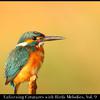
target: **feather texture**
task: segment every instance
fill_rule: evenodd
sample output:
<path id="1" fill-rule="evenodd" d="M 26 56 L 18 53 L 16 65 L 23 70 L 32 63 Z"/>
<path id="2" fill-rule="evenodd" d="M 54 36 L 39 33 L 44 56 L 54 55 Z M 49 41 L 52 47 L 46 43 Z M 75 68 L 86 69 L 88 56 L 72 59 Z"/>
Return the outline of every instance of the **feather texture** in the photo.
<path id="1" fill-rule="evenodd" d="M 9 84 L 9 81 L 14 80 L 12 79 L 16 76 L 23 66 L 24 65 L 26 64 L 29 57 L 29 54 L 26 48 L 18 47 L 17 47 L 13 50 L 11 50 L 13 51 L 9 54 L 6 65 L 6 70 L 5 68 L 6 72 L 5 70 L 6 79 L 6 83 L 8 81 Z"/>

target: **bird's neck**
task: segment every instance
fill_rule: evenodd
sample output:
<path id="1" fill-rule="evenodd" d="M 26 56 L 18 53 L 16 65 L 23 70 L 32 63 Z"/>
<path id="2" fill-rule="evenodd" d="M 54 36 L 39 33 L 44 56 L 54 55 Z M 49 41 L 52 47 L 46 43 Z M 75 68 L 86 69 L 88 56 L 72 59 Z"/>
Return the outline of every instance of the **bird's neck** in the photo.
<path id="1" fill-rule="evenodd" d="M 38 47 L 40 46 L 35 46 L 36 50 L 42 52 L 44 55 L 44 50 L 43 46 Z"/>
<path id="2" fill-rule="evenodd" d="M 38 51 L 43 53 L 44 55 L 44 51 L 43 46 L 27 46 L 25 47 L 28 51 L 29 52 L 33 52 Z"/>

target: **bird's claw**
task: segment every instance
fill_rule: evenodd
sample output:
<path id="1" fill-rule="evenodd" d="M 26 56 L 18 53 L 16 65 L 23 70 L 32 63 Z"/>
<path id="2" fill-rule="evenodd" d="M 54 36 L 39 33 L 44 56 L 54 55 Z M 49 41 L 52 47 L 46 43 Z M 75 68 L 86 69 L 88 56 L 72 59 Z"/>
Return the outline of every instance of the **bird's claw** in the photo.
<path id="1" fill-rule="evenodd" d="M 31 75 L 33 76 L 29 79 L 33 81 L 37 79 L 38 78 L 37 74 L 33 74 L 35 75 Z"/>

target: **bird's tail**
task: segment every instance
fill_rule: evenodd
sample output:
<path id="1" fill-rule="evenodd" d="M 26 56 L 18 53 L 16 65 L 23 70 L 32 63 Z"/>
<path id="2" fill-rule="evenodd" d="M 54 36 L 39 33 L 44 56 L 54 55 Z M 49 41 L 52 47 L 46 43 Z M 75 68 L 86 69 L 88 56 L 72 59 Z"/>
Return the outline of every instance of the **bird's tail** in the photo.
<path id="1" fill-rule="evenodd" d="M 6 86 L 9 82 L 6 78 L 6 80 L 5 84 Z"/>

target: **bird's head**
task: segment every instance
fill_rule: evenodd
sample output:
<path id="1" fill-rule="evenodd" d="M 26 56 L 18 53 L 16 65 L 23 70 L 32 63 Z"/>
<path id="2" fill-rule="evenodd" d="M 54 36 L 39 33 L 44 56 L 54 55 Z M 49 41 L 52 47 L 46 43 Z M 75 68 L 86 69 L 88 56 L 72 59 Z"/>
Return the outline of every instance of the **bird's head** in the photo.
<path id="1" fill-rule="evenodd" d="M 33 31 L 29 32 L 26 32 L 22 35 L 17 44 L 17 46 L 24 46 L 22 47 L 27 46 L 41 46 L 45 43 L 44 42 L 48 41 L 59 40 L 65 39 L 63 37 L 59 36 L 46 36 L 42 33 L 35 31 L 31 32 Z"/>

